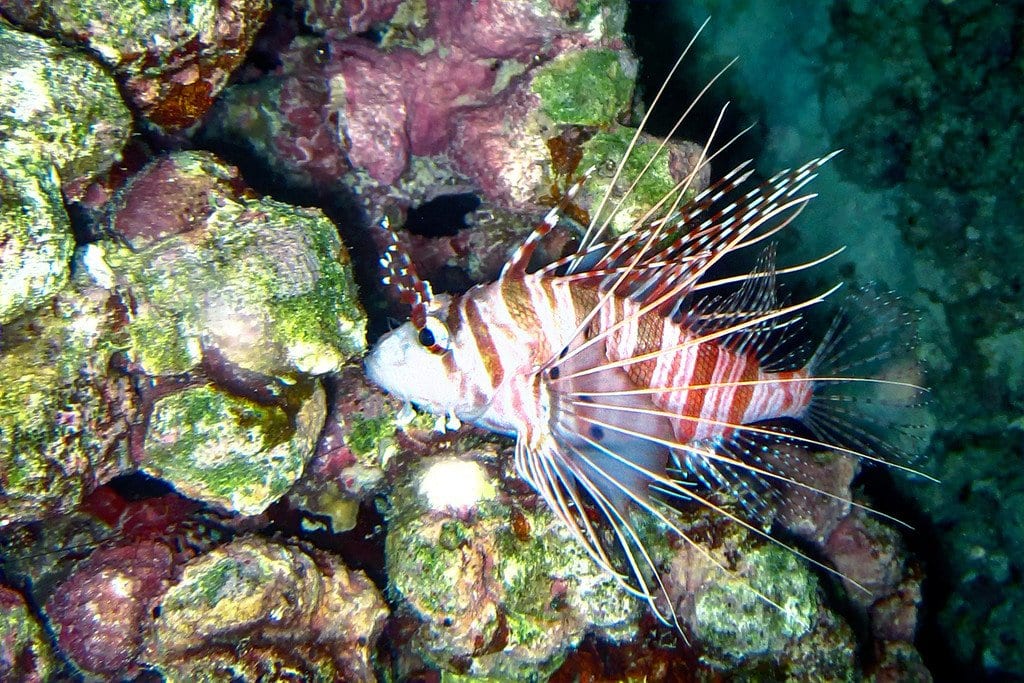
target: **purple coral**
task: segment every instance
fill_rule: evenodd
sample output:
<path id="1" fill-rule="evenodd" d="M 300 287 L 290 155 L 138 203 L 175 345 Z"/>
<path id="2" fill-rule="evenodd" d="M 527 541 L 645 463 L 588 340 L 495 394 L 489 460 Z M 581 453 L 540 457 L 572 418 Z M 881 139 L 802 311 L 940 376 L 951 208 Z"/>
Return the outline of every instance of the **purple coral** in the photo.
<path id="1" fill-rule="evenodd" d="M 582 37 L 566 25 L 577 10 L 576 0 L 561 0 L 549 3 L 540 3 L 533 0 L 483 0 L 467 4 L 458 0 L 443 0 L 432 4 L 432 20 L 441 44 L 456 45 L 478 58 L 512 59 L 527 62 L 540 55 L 549 54 L 559 38 L 571 36 L 578 40 Z"/>
<path id="2" fill-rule="evenodd" d="M 174 568 L 172 550 L 166 543 L 150 540 L 123 546 L 97 550 L 84 562 L 78 565 L 73 573 L 57 590 L 46 605 L 46 611 L 55 630 L 59 646 L 79 668 L 96 675 L 112 676 L 132 673 L 143 644 L 144 626 L 160 593 L 164 590 Z"/>
<path id="3" fill-rule="evenodd" d="M 398 7 L 402 4 L 402 0 L 298 0 L 298 8 L 304 10 L 304 22 L 311 28 L 319 32 L 340 36 L 361 33 L 368 30 L 375 24 L 386 21 L 392 17 Z"/>
<path id="4" fill-rule="evenodd" d="M 196 505 L 174 493 L 130 503 L 108 489 L 101 489 L 89 500 L 89 508 L 118 531 L 117 539 L 78 563 L 67 577 L 54 586 L 45 609 L 60 646 L 74 666 L 86 674 L 110 678 L 133 675 L 143 668 L 153 668 L 185 678 L 226 667 L 241 671 L 257 671 L 278 665 L 295 668 L 303 676 L 362 678 L 369 674 L 369 654 L 382 630 L 386 610 L 380 594 L 362 573 L 350 571 L 327 554 L 249 537 L 242 528 L 254 521 L 199 517 Z M 242 633 L 248 634 L 250 647 L 235 652 L 224 648 Z M 233 573 L 234 580 L 224 580 L 224 572 Z"/>
<path id="5" fill-rule="evenodd" d="M 551 162 L 543 140 L 559 131 L 545 128 L 540 97 L 531 90 L 531 81 L 540 68 L 562 54 L 597 48 L 625 50 L 612 9 L 599 8 L 596 15 L 607 21 L 594 23 L 594 16 L 583 16 L 575 2 L 540 3 L 529 0 L 472 2 L 443 1 L 425 4 L 421 16 L 394 17 L 395 2 L 331 2 L 310 0 L 305 7 L 306 25 L 324 33 L 323 42 L 297 36 L 283 56 L 280 69 L 262 81 L 242 86 L 231 92 L 218 116 L 211 118 L 210 129 L 215 138 L 229 139 L 237 130 L 285 175 L 303 178 L 322 189 L 331 189 L 349 165 L 365 172 L 379 188 L 361 187 L 378 201 L 407 172 L 413 157 L 447 156 L 454 163 L 449 173 L 469 180 L 487 198 L 506 208 L 538 210 L 537 198 L 544 193 L 544 167 Z M 379 25 L 380 43 L 357 34 Z"/>
<path id="6" fill-rule="evenodd" d="M 332 46 L 332 59 L 327 75 L 342 104 L 338 111 L 342 133 L 348 144 L 347 155 L 352 164 L 366 169 L 373 178 L 385 184 L 394 183 L 406 169 L 410 155 L 431 155 L 443 152 L 450 140 L 453 120 L 459 110 L 479 105 L 495 82 L 495 74 L 490 65 L 459 48 L 453 48 L 444 55 L 435 52 L 422 55 L 408 48 L 397 48 L 389 52 L 380 51 L 369 41 L 353 38 Z"/>

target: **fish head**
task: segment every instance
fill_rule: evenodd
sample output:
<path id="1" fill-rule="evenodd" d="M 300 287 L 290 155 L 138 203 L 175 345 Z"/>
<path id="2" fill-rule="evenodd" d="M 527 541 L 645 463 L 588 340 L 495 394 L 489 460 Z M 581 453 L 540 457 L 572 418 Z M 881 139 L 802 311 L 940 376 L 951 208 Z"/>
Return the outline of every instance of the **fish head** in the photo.
<path id="1" fill-rule="evenodd" d="M 369 379 L 390 394 L 437 415 L 465 413 L 461 373 L 451 356 L 457 354 L 456 341 L 448 332 L 445 322 L 447 305 L 436 306 L 418 325 L 411 320 L 383 335 L 365 359 L 365 369 Z"/>

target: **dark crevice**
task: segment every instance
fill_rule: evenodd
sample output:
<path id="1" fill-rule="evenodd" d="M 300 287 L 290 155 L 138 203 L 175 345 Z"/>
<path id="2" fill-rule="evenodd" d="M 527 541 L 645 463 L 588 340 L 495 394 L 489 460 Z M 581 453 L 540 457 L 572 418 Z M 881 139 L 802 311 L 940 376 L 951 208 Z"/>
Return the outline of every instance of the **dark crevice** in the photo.
<path id="1" fill-rule="evenodd" d="M 475 194 L 462 193 L 458 194 L 441 195 L 409 210 L 404 228 L 413 234 L 428 237 L 438 237 L 453 236 L 466 226 L 466 215 L 478 208 L 481 202 Z"/>
<path id="2" fill-rule="evenodd" d="M 111 488 L 116 493 L 127 501 L 138 501 L 161 496 L 174 492 L 173 486 L 161 479 L 155 478 L 141 472 L 135 472 L 117 476 L 108 481 L 105 485 Z"/>

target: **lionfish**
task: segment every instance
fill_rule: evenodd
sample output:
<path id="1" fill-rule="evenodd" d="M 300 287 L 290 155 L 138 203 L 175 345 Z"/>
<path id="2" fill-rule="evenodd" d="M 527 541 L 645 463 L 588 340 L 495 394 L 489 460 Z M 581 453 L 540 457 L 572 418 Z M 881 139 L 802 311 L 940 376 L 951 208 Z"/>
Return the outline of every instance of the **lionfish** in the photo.
<path id="1" fill-rule="evenodd" d="M 774 247 L 765 246 L 750 273 L 723 277 L 715 267 L 733 253 L 764 242 L 788 225 L 814 195 L 802 191 L 837 151 L 754 185 L 751 162 L 744 162 L 698 193 L 691 192 L 698 171 L 717 154 L 708 152 L 724 113 L 723 108 L 693 170 L 628 230 L 616 237 L 602 237 L 617 206 L 604 211 L 628 158 L 681 56 L 640 124 L 575 252 L 531 272 L 527 267 L 540 241 L 552 230 L 594 169 L 585 172 L 512 255 L 495 282 L 476 285 L 460 296 L 432 293 L 385 220 L 389 243 L 381 260 L 386 282 L 411 309 L 410 320 L 384 335 L 364 362 L 369 378 L 386 391 L 437 416 L 439 427 L 454 429 L 463 421 L 515 438 L 514 466 L 597 563 L 629 591 L 645 599 L 660 620 L 679 626 L 675 609 L 663 606 L 668 594 L 633 514 L 646 513 L 695 546 L 673 518 L 673 509 L 688 502 L 704 506 L 762 536 L 785 546 L 769 532 L 772 502 L 784 491 L 831 497 L 859 507 L 867 507 L 816 487 L 801 477 L 802 465 L 812 452 L 830 450 L 915 472 L 893 461 L 901 455 L 869 422 L 850 415 L 848 396 L 835 390 L 866 383 L 922 389 L 899 381 L 843 373 L 845 316 L 838 316 L 807 361 L 797 364 L 791 346 L 803 334 L 803 313 L 839 288 L 789 304 L 776 295 L 776 275 L 812 268 L 839 253 L 780 269 L 773 265 Z M 739 504 L 738 510 L 715 499 L 715 491 L 727 491 Z M 818 565 L 825 566 L 789 545 L 785 547 Z"/>

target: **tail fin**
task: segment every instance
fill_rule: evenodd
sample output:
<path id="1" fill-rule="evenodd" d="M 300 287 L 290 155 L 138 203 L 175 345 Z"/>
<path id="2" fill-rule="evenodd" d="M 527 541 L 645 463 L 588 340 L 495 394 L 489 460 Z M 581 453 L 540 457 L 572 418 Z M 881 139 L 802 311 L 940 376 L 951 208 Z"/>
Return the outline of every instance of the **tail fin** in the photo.
<path id="1" fill-rule="evenodd" d="M 836 316 L 807 366 L 815 380 L 815 393 L 801 421 L 821 440 L 857 452 L 861 458 L 906 470 L 916 461 L 930 432 L 930 420 L 924 399 L 923 370 L 914 353 L 916 315 L 895 294 L 862 288 L 849 295 L 844 309 Z"/>

